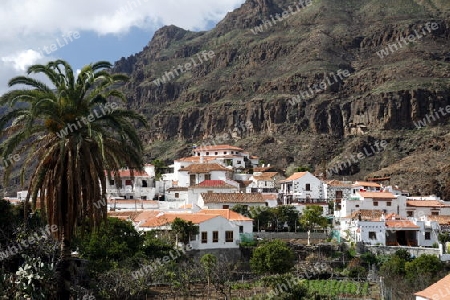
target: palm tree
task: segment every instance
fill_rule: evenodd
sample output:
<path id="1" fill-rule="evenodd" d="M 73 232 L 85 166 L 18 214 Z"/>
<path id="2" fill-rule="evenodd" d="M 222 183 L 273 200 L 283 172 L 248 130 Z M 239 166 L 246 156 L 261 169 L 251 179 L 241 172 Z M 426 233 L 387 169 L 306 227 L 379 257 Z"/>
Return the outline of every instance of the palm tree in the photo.
<path id="1" fill-rule="evenodd" d="M 56 225 L 58 229 L 53 235 L 61 242 L 61 257 L 56 272 L 58 283 L 58 299 L 70 299 L 62 273 L 68 266 L 70 258 L 70 243 L 77 227 L 83 223 L 95 229 L 106 217 L 106 179 L 118 178 L 118 172 L 123 166 L 138 171 L 143 170 L 143 146 L 134 125 L 147 125 L 144 117 L 132 111 L 120 108 L 114 100 L 126 101 L 125 96 L 116 89 L 120 83 L 128 79 L 125 75 L 108 73 L 111 63 L 102 61 L 85 66 L 76 77 L 68 62 L 57 60 L 44 65 L 33 65 L 28 68 L 28 76 L 18 76 L 9 81 L 9 87 L 20 85 L 22 87 L 4 94 L 0 99 L 0 106 L 9 106 L 9 110 L 0 119 L 0 127 L 3 141 L 0 145 L 0 154 L 4 160 L 14 154 L 24 158 L 20 171 L 22 185 L 26 171 L 31 167 L 35 168 L 29 182 L 26 203 L 31 199 L 33 211 L 38 200 L 50 226 Z M 30 74 L 42 74 L 46 76 L 53 87 L 40 80 L 30 77 Z M 10 164 L 5 170 L 4 182 L 8 182 L 9 175 L 14 166 Z"/>

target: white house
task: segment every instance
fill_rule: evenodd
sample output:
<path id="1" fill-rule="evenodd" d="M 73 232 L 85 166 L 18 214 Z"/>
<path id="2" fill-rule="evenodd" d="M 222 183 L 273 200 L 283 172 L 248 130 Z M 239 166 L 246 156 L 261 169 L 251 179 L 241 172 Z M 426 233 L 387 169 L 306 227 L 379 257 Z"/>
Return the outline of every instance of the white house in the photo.
<path id="1" fill-rule="evenodd" d="M 248 188 L 251 188 L 249 192 L 270 193 L 276 192 L 277 182 L 278 181 L 280 180 L 280 176 L 278 172 L 254 172 L 252 176 L 250 176 L 249 180 L 253 181 L 248 185 Z"/>
<path id="2" fill-rule="evenodd" d="M 193 152 L 193 156 L 207 159 L 212 158 L 217 161 L 221 162 L 222 164 L 227 166 L 231 166 L 235 169 L 244 169 L 248 167 L 255 167 L 259 164 L 259 160 L 256 156 L 252 156 L 241 148 L 233 146 L 227 145 L 209 145 L 207 146 L 201 146 L 194 148 Z"/>
<path id="3" fill-rule="evenodd" d="M 340 219 L 345 218 L 352 214 L 353 211 L 362 210 L 379 210 L 384 211 L 385 214 L 394 213 L 399 214 L 406 217 L 403 212 L 406 205 L 406 197 L 402 196 L 396 196 L 389 192 L 371 192 L 355 191 L 355 193 L 350 195 L 350 198 L 346 200 L 341 200 L 340 204 L 337 208 L 334 213 L 336 219 Z"/>
<path id="4" fill-rule="evenodd" d="M 203 211 L 200 213 L 159 213 L 156 217 L 148 219 L 146 222 L 140 225 L 140 229 L 145 231 L 152 230 L 171 230 L 171 224 L 177 217 L 186 221 L 190 221 L 199 227 L 199 234 L 191 237 L 189 243 L 190 248 L 196 250 L 217 249 L 238 248 L 241 240 L 241 234 L 252 235 L 252 220 L 243 216 L 240 218 L 236 218 L 235 214 L 228 212 L 211 212 Z M 231 219 L 227 219 L 227 216 L 233 215 Z"/>
<path id="5" fill-rule="evenodd" d="M 113 176 L 109 181 L 107 178 L 106 187 L 107 198 L 110 199 L 120 198 L 125 199 L 135 199 L 150 200 L 154 198 L 155 192 L 154 177 L 150 176 L 147 172 L 143 172 L 131 171 L 128 169 L 123 169 L 118 172 L 117 176 L 111 175 Z"/>
<path id="6" fill-rule="evenodd" d="M 201 163 L 197 164 L 190 164 L 189 166 L 180 168 L 178 171 L 178 187 L 187 187 L 196 185 L 203 181 L 208 180 L 219 180 L 226 181 L 231 180 L 232 176 L 232 170 L 229 169 L 220 164 L 216 163 Z M 236 182 L 235 185 L 239 186 Z"/>
<path id="7" fill-rule="evenodd" d="M 239 204 L 249 207 L 252 206 L 267 206 L 266 202 L 261 193 L 202 193 L 199 198 L 198 205 L 203 208 L 216 209 L 225 209 L 232 208 L 234 205 Z"/>
<path id="8" fill-rule="evenodd" d="M 430 215 L 450 215 L 450 205 L 441 200 L 406 200 L 406 216 L 409 217 L 414 217 L 412 216 L 418 217 Z"/>
<path id="9" fill-rule="evenodd" d="M 296 172 L 286 179 L 280 181 L 281 185 L 280 193 L 282 194 L 283 200 L 283 204 L 287 205 L 296 202 L 312 203 L 321 202 L 326 202 L 324 190 L 323 182 L 309 172 Z"/>
<path id="10" fill-rule="evenodd" d="M 434 243 L 438 242 L 439 225 L 437 222 L 428 220 L 424 218 L 421 220 L 414 218 L 403 218 L 395 214 L 390 214 L 386 215 L 382 214 L 380 218 L 367 221 L 363 221 L 358 219 L 352 221 L 347 234 L 350 233 L 347 237 L 354 241 L 367 243 L 373 245 L 378 244 L 386 246 L 409 246 L 432 247 Z"/>

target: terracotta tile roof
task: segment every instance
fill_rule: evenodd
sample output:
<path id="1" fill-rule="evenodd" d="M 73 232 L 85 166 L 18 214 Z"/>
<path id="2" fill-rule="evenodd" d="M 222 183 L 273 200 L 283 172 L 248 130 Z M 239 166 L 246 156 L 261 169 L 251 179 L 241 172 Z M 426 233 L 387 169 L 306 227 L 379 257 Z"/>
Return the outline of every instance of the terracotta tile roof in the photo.
<path id="1" fill-rule="evenodd" d="M 276 194 L 262 194 L 264 200 L 269 200 L 274 201 L 272 200 L 277 200 L 278 198 Z"/>
<path id="2" fill-rule="evenodd" d="M 407 220 L 386 220 L 385 223 L 387 228 L 415 228 L 419 229 L 420 227 L 416 225 L 411 221 Z"/>
<path id="3" fill-rule="evenodd" d="M 199 163 L 200 161 L 200 156 L 189 156 L 191 157 L 186 157 L 180 158 L 177 160 L 174 161 L 188 162 Z M 203 161 L 207 161 L 214 160 L 218 157 L 210 156 L 203 156 Z"/>
<path id="4" fill-rule="evenodd" d="M 446 205 L 439 201 L 435 200 L 407 200 L 406 202 L 408 207 L 440 207 L 438 208 L 445 207 L 449 207 L 449 205 Z"/>
<path id="5" fill-rule="evenodd" d="M 281 182 L 286 182 L 295 180 L 300 178 L 307 174 L 309 172 L 296 172 L 294 173 L 290 176 L 284 180 L 280 181 Z"/>
<path id="6" fill-rule="evenodd" d="M 133 219 L 135 222 L 139 222 L 148 220 L 148 219 L 156 217 L 160 212 L 159 210 L 145 210 L 140 213 Z"/>
<path id="7" fill-rule="evenodd" d="M 232 146 L 225 144 L 221 145 L 216 145 L 204 146 L 200 146 L 194 149 L 194 151 L 205 151 L 210 150 L 208 151 L 219 150 L 226 150 L 239 151 L 243 151 L 243 149 L 238 147 Z"/>
<path id="8" fill-rule="evenodd" d="M 348 215 L 348 217 L 357 219 L 359 216 L 360 214 L 362 220 L 367 220 L 380 219 L 384 211 L 380 210 L 361 209 L 359 210 L 353 211 L 349 217 Z"/>
<path id="9" fill-rule="evenodd" d="M 337 187 L 342 187 L 351 188 L 353 185 L 351 183 L 347 183 L 337 180 L 330 180 L 325 182 L 330 186 Z"/>
<path id="10" fill-rule="evenodd" d="M 199 213 L 211 215 L 219 215 L 229 220 L 236 221 L 238 220 L 243 221 L 252 221 L 253 219 L 247 217 L 240 214 L 229 209 L 204 209 L 197 212 Z"/>
<path id="11" fill-rule="evenodd" d="M 427 219 L 431 221 L 435 221 L 439 223 L 441 225 L 450 225 L 450 215 L 429 215 L 431 216 L 427 216 Z"/>
<path id="12" fill-rule="evenodd" d="M 202 193 L 201 195 L 203 199 L 205 204 L 212 203 L 259 203 L 263 204 L 265 201 L 261 193 Z"/>
<path id="13" fill-rule="evenodd" d="M 389 192 L 359 192 L 360 195 L 365 198 L 382 199 L 388 200 L 392 199 L 396 199 L 395 195 Z"/>
<path id="14" fill-rule="evenodd" d="M 414 295 L 419 296 L 428 300 L 441 300 L 450 299 L 450 274 L 423 290 L 414 294 Z"/>
<path id="15" fill-rule="evenodd" d="M 238 188 L 225 182 L 222 180 L 205 180 L 197 184 L 189 187 L 192 188 L 210 188 L 229 189 L 238 189 Z"/>
<path id="16" fill-rule="evenodd" d="M 277 174 L 278 176 L 278 172 L 262 172 L 261 175 L 253 175 L 253 178 L 256 180 L 273 180 L 273 179 Z"/>
<path id="17" fill-rule="evenodd" d="M 202 164 L 192 164 L 184 168 L 179 169 L 179 172 L 199 173 L 207 173 L 213 171 L 229 171 L 231 170 L 219 164 L 215 163 L 207 164 L 209 163 L 204 163 Z"/>
<path id="18" fill-rule="evenodd" d="M 157 227 L 167 225 L 173 222 L 177 217 L 186 221 L 190 221 L 195 224 L 199 224 L 208 220 L 218 217 L 218 215 L 197 214 L 191 213 L 161 213 L 153 218 L 149 219 L 142 224 L 141 227 Z"/>
<path id="19" fill-rule="evenodd" d="M 361 186 L 376 187 L 381 188 L 381 185 L 373 182 L 358 181 L 354 181 L 356 182 L 352 185 L 355 186 Z"/>

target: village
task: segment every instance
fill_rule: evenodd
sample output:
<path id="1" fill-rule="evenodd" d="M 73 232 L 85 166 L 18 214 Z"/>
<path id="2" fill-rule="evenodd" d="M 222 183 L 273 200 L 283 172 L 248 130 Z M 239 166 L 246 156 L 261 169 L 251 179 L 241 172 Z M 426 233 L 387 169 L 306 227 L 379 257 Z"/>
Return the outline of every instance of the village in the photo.
<path id="1" fill-rule="evenodd" d="M 176 217 L 193 223 L 199 226 L 199 234 L 191 238 L 188 247 L 194 250 L 226 249 L 239 248 L 241 240 L 251 241 L 267 230 L 266 224 L 255 225 L 250 215 L 242 215 L 232 210 L 234 206 L 238 205 L 247 209 L 252 208 L 262 210 L 286 205 L 294 207 L 300 218 L 306 207 L 313 205 L 322 207 L 322 215 L 328 219 L 330 225 L 326 228 L 317 228 L 337 242 L 358 242 L 368 246 L 391 247 L 403 246 L 409 249 L 423 249 L 424 253 L 430 248 L 439 248 L 439 255 L 442 261 L 450 260 L 450 255 L 445 253 L 446 248 L 439 244 L 438 235 L 450 230 L 450 205 L 435 195 L 423 196 L 414 196 L 396 186 L 383 184 L 390 178 L 374 178 L 364 181 L 349 181 L 327 180 L 320 174 L 316 176 L 309 172 L 295 172 L 286 178 L 268 164 L 260 164 L 259 158 L 238 147 L 227 145 L 212 145 L 192 148 L 192 156 L 177 159 L 169 167 L 170 172 L 156 179 L 155 166 L 147 164 L 144 172 L 133 172 L 124 169 L 119 173 L 121 184 L 111 178 L 107 187 L 107 203 L 96 203 L 96 206 L 107 205 L 109 216 L 131 221 L 138 231 L 168 230 Z M 19 203 L 25 199 L 27 191 L 20 191 L 15 198 L 5 198 L 13 203 Z M 297 231 L 297 224 L 293 227 L 277 223 L 276 230 L 293 232 Z"/>

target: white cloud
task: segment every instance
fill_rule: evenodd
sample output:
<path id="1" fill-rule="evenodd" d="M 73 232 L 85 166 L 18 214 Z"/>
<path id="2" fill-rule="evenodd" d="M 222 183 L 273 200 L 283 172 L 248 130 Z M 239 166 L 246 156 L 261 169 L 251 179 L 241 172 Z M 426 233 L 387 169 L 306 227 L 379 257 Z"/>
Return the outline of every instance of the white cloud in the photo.
<path id="1" fill-rule="evenodd" d="M 209 21 L 219 21 L 230 11 L 244 2 L 244 0 L 120 0 L 21 0 L 1 0 L 0 6 L 0 34 L 0 96 L 5 90 L 5 80 L 17 75 L 29 65 L 38 62 L 49 60 L 48 53 L 43 52 L 44 46 L 50 47 L 65 33 L 72 31 L 85 32 L 83 31 L 94 32 L 100 35 L 111 34 L 125 35 L 133 27 L 155 30 L 164 25 L 175 25 L 190 30 L 205 30 Z"/>
<path id="2" fill-rule="evenodd" d="M 1 61 L 8 63 L 13 66 L 16 71 L 25 71 L 27 67 L 38 62 L 43 56 L 38 52 L 31 49 L 27 49 L 29 50 L 22 51 L 17 53 L 10 56 L 1 57 Z"/>

